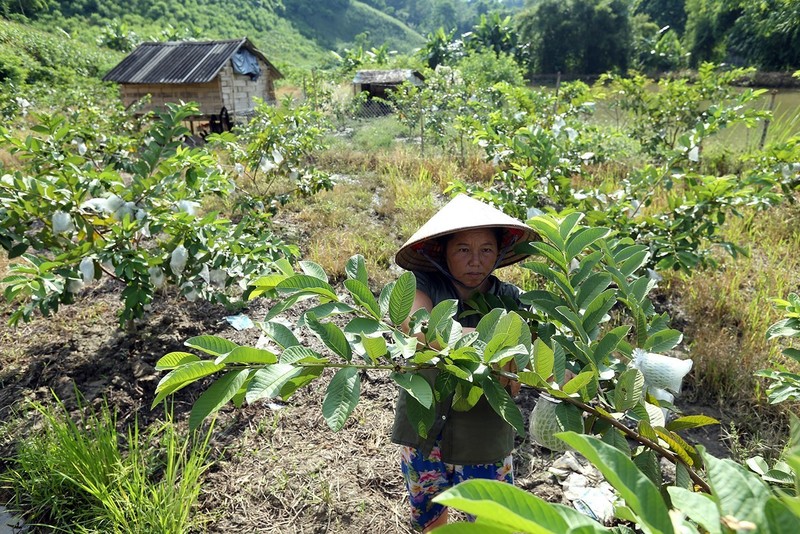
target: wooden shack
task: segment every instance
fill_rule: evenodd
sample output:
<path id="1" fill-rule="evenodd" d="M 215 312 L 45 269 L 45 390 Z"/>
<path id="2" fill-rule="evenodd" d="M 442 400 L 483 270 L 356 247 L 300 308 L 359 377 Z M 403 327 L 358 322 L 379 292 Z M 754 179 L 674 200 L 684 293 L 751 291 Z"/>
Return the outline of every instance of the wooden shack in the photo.
<path id="1" fill-rule="evenodd" d="M 423 84 L 424 80 L 424 76 L 415 70 L 407 69 L 393 69 L 389 70 L 362 70 L 357 72 L 353 80 L 354 95 L 360 92 L 367 92 L 370 98 L 375 97 L 385 99 L 390 91 L 405 82 L 419 86 Z"/>
<path id="2" fill-rule="evenodd" d="M 195 102 L 199 104 L 200 114 L 191 121 L 194 134 L 194 122 L 208 121 L 212 132 L 228 129 L 234 120 L 252 114 L 256 97 L 268 101 L 275 101 L 274 81 L 283 77 L 276 67 L 246 38 L 231 40 L 164 42 L 143 42 L 103 77 L 103 81 L 118 82 L 124 106 L 128 107 L 150 94 L 150 101 L 141 111 L 164 110 L 166 103 Z"/>

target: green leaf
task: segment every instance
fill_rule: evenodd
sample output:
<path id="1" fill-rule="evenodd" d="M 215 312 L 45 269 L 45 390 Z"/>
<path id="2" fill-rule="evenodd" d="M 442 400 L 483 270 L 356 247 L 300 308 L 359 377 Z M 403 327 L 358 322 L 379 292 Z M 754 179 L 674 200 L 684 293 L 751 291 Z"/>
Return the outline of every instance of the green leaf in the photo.
<path id="1" fill-rule="evenodd" d="M 200 379 L 219 371 L 225 367 L 222 365 L 218 365 L 211 361 L 205 360 L 193 361 L 185 363 L 171 371 L 160 380 L 156 388 L 156 397 L 152 404 L 153 407 L 157 405 L 167 396 L 184 387 Z"/>
<path id="2" fill-rule="evenodd" d="M 446 299 L 439 303 L 431 310 L 426 338 L 429 342 L 434 340 L 435 332 L 443 327 L 448 319 L 452 319 L 457 310 L 458 301 L 454 299 Z"/>
<path id="3" fill-rule="evenodd" d="M 792 318 L 793 319 L 784 319 L 777 322 L 770 326 L 767 330 L 767 340 L 771 340 L 780 337 L 795 337 L 800 335 L 800 331 L 797 327 L 797 320 Z"/>
<path id="4" fill-rule="evenodd" d="M 627 369 L 619 375 L 617 384 L 614 390 L 614 406 L 617 411 L 624 412 L 634 407 L 641 401 L 644 387 L 644 377 L 640 371 L 636 369 Z"/>
<path id="5" fill-rule="evenodd" d="M 249 384 L 246 399 L 250 405 L 260 399 L 277 397 L 283 385 L 303 372 L 303 368 L 294 366 L 289 364 L 279 363 L 257 371 L 255 373 Z"/>
<path id="6" fill-rule="evenodd" d="M 610 309 L 617 303 L 615 290 L 607 290 L 599 295 L 586 307 L 582 323 L 583 329 L 587 332 L 593 331 L 604 318 Z"/>
<path id="7" fill-rule="evenodd" d="M 720 512 L 722 516 L 729 515 L 738 519 L 752 522 L 757 525 L 763 525 L 765 520 L 764 509 L 767 501 L 772 495 L 770 488 L 756 475 L 735 462 L 727 459 L 718 459 L 704 452 L 701 452 L 712 493 L 717 499 Z"/>
<path id="8" fill-rule="evenodd" d="M 479 335 L 479 339 L 485 342 L 488 342 L 494 334 L 495 329 L 500 319 L 506 312 L 503 309 L 495 308 L 491 310 L 480 319 L 477 326 L 476 325 L 475 330 Z"/>
<path id="9" fill-rule="evenodd" d="M 608 288 L 612 281 L 611 276 L 607 273 L 593 273 L 584 280 L 580 285 L 576 286 L 576 279 L 577 275 L 572 275 L 570 282 L 573 286 L 577 288 L 577 293 L 575 298 L 575 302 L 579 309 L 583 309 L 587 308 L 588 303 L 595 299 L 599 295 Z"/>
<path id="10" fill-rule="evenodd" d="M 277 355 L 267 350 L 244 346 L 239 346 L 226 355 L 219 356 L 214 362 L 218 364 L 246 363 L 257 364 L 275 364 L 278 360 Z"/>
<path id="11" fill-rule="evenodd" d="M 292 331 L 286 325 L 273 321 L 259 322 L 258 325 L 264 333 L 266 335 L 284 349 L 294 346 L 301 345 Z"/>
<path id="12" fill-rule="evenodd" d="M 433 405 L 433 393 L 430 384 L 420 375 L 413 373 L 399 373 L 395 372 L 391 374 L 391 378 L 412 397 L 417 400 L 422 407 L 429 408 Z"/>
<path id="13" fill-rule="evenodd" d="M 273 262 L 273 266 L 281 273 L 286 276 L 291 276 L 295 274 L 291 264 L 286 258 L 281 258 Z"/>
<path id="14" fill-rule="evenodd" d="M 323 416 L 329 426 L 335 433 L 342 429 L 348 418 L 355 408 L 359 400 L 361 380 L 358 371 L 355 367 L 346 367 L 337 371 L 328 386 L 322 408 Z"/>
<path id="15" fill-rule="evenodd" d="M 800 363 L 800 350 L 793 348 L 789 348 L 783 349 L 782 354 Z"/>
<path id="16" fill-rule="evenodd" d="M 416 278 L 412 272 L 405 272 L 396 280 L 389 297 L 389 317 L 392 323 L 396 325 L 402 324 L 408 317 L 411 311 L 416 293 Z"/>
<path id="17" fill-rule="evenodd" d="M 611 427 L 603 433 L 602 438 L 601 438 L 603 442 L 613 446 L 626 454 L 630 454 L 630 447 L 624 434 L 619 429 Z"/>
<path id="18" fill-rule="evenodd" d="M 662 353 L 671 350 L 681 342 L 682 338 L 682 334 L 679 330 L 668 329 L 659 331 L 648 337 L 642 347 L 645 350 L 651 352 Z"/>
<path id="19" fill-rule="evenodd" d="M 534 343 L 533 350 L 533 359 L 534 371 L 542 378 L 546 380 L 552 375 L 554 364 L 554 352 L 544 341 L 539 338 L 537 338 Z"/>
<path id="20" fill-rule="evenodd" d="M 360 305 L 364 308 L 376 319 L 380 319 L 381 315 L 380 308 L 378 303 L 374 296 L 366 285 L 358 280 L 352 279 L 348 279 L 343 282 L 344 284 L 353 297 L 356 303 Z"/>
<path id="21" fill-rule="evenodd" d="M 574 377 L 563 386 L 562 391 L 568 395 L 572 395 L 578 392 L 592 382 L 595 378 L 595 372 L 592 370 L 586 370 Z"/>
<path id="22" fill-rule="evenodd" d="M 221 337 L 210 335 L 199 336 L 193 337 L 185 341 L 185 345 L 215 356 L 219 356 L 227 353 L 238 347 L 239 345 Z"/>
<path id="23" fill-rule="evenodd" d="M 194 403 L 189 418 L 189 425 L 190 431 L 198 428 L 204 419 L 220 409 L 237 394 L 242 386 L 246 381 L 249 374 L 249 370 L 238 370 L 236 371 L 230 371 L 217 380 L 205 391 L 200 396 Z"/>
<path id="24" fill-rule="evenodd" d="M 719 512 L 715 503 L 711 497 L 705 494 L 693 492 L 681 487 L 673 486 L 667 486 L 667 490 L 669 494 L 674 508 L 684 513 L 690 519 L 698 524 L 710 534 L 722 534 L 721 522 Z"/>
<path id="25" fill-rule="evenodd" d="M 452 523 L 440 526 L 435 529 L 436 534 L 510 534 L 514 532 L 512 529 L 496 526 L 492 524 L 487 524 L 484 520 L 480 524 L 464 522 Z"/>
<path id="26" fill-rule="evenodd" d="M 527 326 L 519 315 L 515 313 L 506 313 L 501 316 L 494 329 L 491 339 L 489 339 L 484 350 L 483 360 L 486 362 L 491 361 L 495 353 L 500 349 L 514 345 L 516 345 L 522 331 L 529 332 Z"/>
<path id="27" fill-rule="evenodd" d="M 284 400 L 288 399 L 300 388 L 305 386 L 317 378 L 322 374 L 324 367 L 320 366 L 315 366 L 311 367 L 303 367 L 301 372 L 283 384 L 280 389 L 279 396 Z"/>
<path id="28" fill-rule="evenodd" d="M 521 532 L 537 534 L 557 534 L 569 532 L 592 533 L 608 532 L 604 527 L 576 510 L 563 505 L 548 502 L 511 484 L 495 480 L 477 479 L 470 479 L 446 490 L 433 498 L 436 503 L 457 509 L 480 518 L 486 518 L 491 520 L 490 524 L 506 529 L 505 532 Z M 572 530 L 586 527 L 591 530 Z"/>
<path id="29" fill-rule="evenodd" d="M 422 438 L 427 438 L 429 430 L 432 428 L 435 416 L 435 410 L 433 406 L 425 407 L 412 397 L 407 398 L 406 415 L 411 425 Z"/>
<path id="30" fill-rule="evenodd" d="M 381 315 L 382 318 L 388 313 L 390 304 L 390 298 L 396 282 L 392 281 L 384 286 L 381 290 L 378 299 Z"/>
<path id="31" fill-rule="evenodd" d="M 678 463 L 676 466 L 676 472 L 675 485 L 682 488 L 686 489 L 693 488 L 695 482 L 692 480 L 689 468 L 682 463 Z"/>
<path id="32" fill-rule="evenodd" d="M 711 417 L 703 415 L 693 415 L 691 416 L 687 416 L 679 417 L 667 423 L 666 426 L 667 430 L 674 432 L 679 432 L 688 429 L 695 428 L 715 424 L 719 424 L 719 421 Z"/>
<path id="33" fill-rule="evenodd" d="M 305 326 L 305 316 L 310 313 L 314 315 L 319 320 L 329 317 L 333 315 L 351 314 L 355 312 L 355 308 L 343 302 L 326 302 L 313 307 L 305 311 L 303 315 L 297 323 L 298 328 L 299 327 Z"/>
<path id="34" fill-rule="evenodd" d="M 199 357 L 191 353 L 176 351 L 167 354 L 160 358 L 155 365 L 155 369 L 160 371 L 165 370 L 173 369 L 189 362 L 196 361 L 200 361 Z"/>
<path id="35" fill-rule="evenodd" d="M 276 288 L 285 292 L 290 292 L 299 291 L 318 295 L 334 301 L 339 301 L 333 287 L 326 282 L 315 277 L 307 275 L 300 275 L 298 274 L 285 279 L 278 284 Z"/>
<path id="36" fill-rule="evenodd" d="M 642 267 L 646 262 L 649 256 L 649 251 L 643 250 L 637 252 L 623 262 L 619 267 L 620 272 L 627 276 L 631 276 L 634 272 Z"/>
<path id="37" fill-rule="evenodd" d="M 319 353 L 310 348 L 301 345 L 297 345 L 286 349 L 281 355 L 280 359 L 280 363 L 290 364 L 307 363 L 326 363 L 327 359 L 323 358 Z"/>
<path id="38" fill-rule="evenodd" d="M 581 319 L 577 314 L 567 307 L 560 306 L 556 309 L 562 317 L 566 320 L 567 326 L 569 326 L 574 334 L 585 342 L 589 342 L 589 337 L 586 331 L 583 327 Z"/>
<path id="39" fill-rule="evenodd" d="M 299 266 L 306 275 L 313 277 L 326 283 L 328 283 L 328 277 L 323 268 L 318 264 L 312 261 L 305 260 L 299 262 Z"/>
<path id="40" fill-rule="evenodd" d="M 607 236 L 611 231 L 607 228 L 598 227 L 596 228 L 582 228 L 574 232 L 566 241 L 565 249 L 567 262 L 569 262 L 596 241 Z"/>
<path id="41" fill-rule="evenodd" d="M 281 274 L 271 274 L 258 278 L 250 282 L 251 286 L 266 290 L 274 289 L 279 283 L 287 278 L 287 275 Z"/>
<path id="42" fill-rule="evenodd" d="M 379 359 L 387 354 L 388 350 L 386 342 L 382 335 L 371 337 L 362 334 L 361 338 L 361 342 L 369 358 L 373 361 L 378 361 Z"/>
<path id="43" fill-rule="evenodd" d="M 662 485 L 663 481 L 660 467 L 658 457 L 655 452 L 649 449 L 645 449 L 632 458 L 634 463 L 655 485 L 660 487 Z"/>
<path id="44" fill-rule="evenodd" d="M 629 456 L 613 446 L 605 443 L 595 437 L 568 432 L 556 434 L 562 439 L 588 459 L 590 463 L 599 469 L 606 479 L 619 493 L 628 507 L 635 512 L 640 523 L 653 533 L 674 534 L 667 507 L 657 487 L 634 465 Z"/>
<path id="45" fill-rule="evenodd" d="M 326 346 L 335 353 L 349 362 L 352 357 L 352 350 L 343 332 L 339 327 L 332 323 L 322 323 L 318 321 L 314 315 L 306 313 L 306 322 L 309 327 Z"/>
<path id="46" fill-rule="evenodd" d="M 610 354 L 616 350 L 618 345 L 627 335 L 630 329 L 630 326 L 619 326 L 606 333 L 600 341 L 593 345 L 593 352 L 591 355 L 592 359 L 597 367 L 601 367 L 606 361 Z"/>
<path id="47" fill-rule="evenodd" d="M 559 247 L 563 247 L 563 240 L 556 222 L 552 218 L 545 216 L 538 216 L 528 221 L 529 226 L 535 229 L 540 236 L 545 237 L 554 244 Z"/>
<path id="48" fill-rule="evenodd" d="M 579 433 L 584 433 L 584 423 L 582 411 L 577 407 L 567 402 L 561 402 L 556 406 L 555 413 L 557 419 L 562 428 L 566 431 L 571 431 Z"/>
<path id="49" fill-rule="evenodd" d="M 496 412 L 510 425 L 514 428 L 519 436 L 524 437 L 526 433 L 525 427 L 522 415 L 519 408 L 506 390 L 494 378 L 487 378 L 482 385 L 483 391 L 489 403 Z"/>
<path id="50" fill-rule="evenodd" d="M 768 522 L 770 532 L 781 533 L 787 533 L 795 531 L 800 523 L 800 516 L 796 515 L 788 505 L 774 497 L 767 501 L 764 512 Z"/>
<path id="51" fill-rule="evenodd" d="M 359 254 L 360 255 L 355 255 L 348 259 L 345 268 L 345 272 L 348 278 L 359 281 L 365 285 L 368 285 L 368 275 L 365 264 L 365 260 L 363 256 Z"/>
<path id="52" fill-rule="evenodd" d="M 574 290 L 572 287 L 569 279 L 565 273 L 554 269 L 546 263 L 540 262 L 527 262 L 522 266 L 532 271 L 557 287 L 560 291 L 562 297 L 568 301 L 572 302 Z"/>
<path id="53" fill-rule="evenodd" d="M 562 251 L 551 245 L 543 242 L 534 242 L 530 245 L 536 254 L 542 255 L 548 259 L 558 267 L 561 272 L 568 272 L 568 266 L 569 262 L 565 260 Z"/>
<path id="54" fill-rule="evenodd" d="M 15 245 L 8 250 L 8 259 L 13 259 L 18 257 L 25 253 L 29 246 L 29 243 L 22 242 Z"/>
<path id="55" fill-rule="evenodd" d="M 389 333 L 391 330 L 377 320 L 364 317 L 355 317 L 346 324 L 343 331 L 347 334 L 362 335 L 372 335 L 380 333 Z"/>
<path id="56" fill-rule="evenodd" d="M 569 236 L 583 229 L 580 227 L 576 230 L 578 223 L 586 216 L 582 213 L 574 212 L 566 215 L 559 224 L 559 234 L 566 244 Z"/>

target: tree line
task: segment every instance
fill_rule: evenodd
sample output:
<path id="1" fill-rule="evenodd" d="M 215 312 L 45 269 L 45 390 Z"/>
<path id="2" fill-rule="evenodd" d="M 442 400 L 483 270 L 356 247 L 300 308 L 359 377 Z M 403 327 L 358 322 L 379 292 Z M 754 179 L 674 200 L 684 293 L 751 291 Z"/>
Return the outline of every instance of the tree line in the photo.
<path id="1" fill-rule="evenodd" d="M 476 28 L 491 31 L 477 38 L 488 41 L 493 51 L 512 55 L 527 74 L 594 74 L 609 71 L 623 72 L 631 68 L 650 73 L 696 67 L 706 61 L 756 67 L 768 71 L 800 69 L 800 2 L 794 0 L 565 0 L 362 0 L 367 4 L 400 21 L 415 31 L 428 36 L 427 52 L 439 45 L 474 39 Z M 216 28 L 216 32 L 243 31 L 241 21 L 250 21 L 254 26 L 271 27 L 275 19 L 302 20 L 348 9 L 356 0 L 337 0 L 321 3 L 314 0 L 252 0 L 221 5 L 213 0 L 132 0 L 124 3 L 108 0 L 0 0 L 0 14 L 7 18 L 80 17 L 102 27 L 104 22 L 123 20 L 136 27 L 142 20 L 153 24 L 173 20 L 186 21 L 190 29 L 183 32 L 167 32 L 166 38 L 194 37 L 192 28 Z M 112 48 L 131 47 L 135 41 L 126 25 L 118 23 L 103 44 Z M 381 46 L 387 36 L 369 35 L 370 46 Z M 237 23 L 223 24 L 231 16 Z"/>

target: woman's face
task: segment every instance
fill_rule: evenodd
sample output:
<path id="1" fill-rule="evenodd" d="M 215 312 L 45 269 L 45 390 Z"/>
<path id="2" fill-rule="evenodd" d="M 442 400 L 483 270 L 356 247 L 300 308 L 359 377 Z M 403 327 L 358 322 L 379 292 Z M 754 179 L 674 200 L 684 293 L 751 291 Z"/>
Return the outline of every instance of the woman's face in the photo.
<path id="1" fill-rule="evenodd" d="M 498 255 L 498 245 L 495 233 L 492 229 L 476 229 L 459 232 L 453 235 L 447 243 L 445 251 L 447 267 L 454 278 L 466 286 L 472 288 L 476 288 L 486 279 L 493 269 Z"/>

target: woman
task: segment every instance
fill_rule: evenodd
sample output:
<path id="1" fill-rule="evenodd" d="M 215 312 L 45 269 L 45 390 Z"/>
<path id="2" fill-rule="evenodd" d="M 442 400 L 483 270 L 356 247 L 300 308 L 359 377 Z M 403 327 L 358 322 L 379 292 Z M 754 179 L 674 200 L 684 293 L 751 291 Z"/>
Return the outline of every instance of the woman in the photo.
<path id="1" fill-rule="evenodd" d="M 412 313 L 421 307 L 431 311 L 436 304 L 447 299 L 456 299 L 459 303 L 457 317 L 465 333 L 474 329 L 480 319 L 478 313 L 461 317 L 465 302 L 476 293 L 489 294 L 518 301 L 520 290 L 515 286 L 501 281 L 492 274 L 496 268 L 512 264 L 525 258 L 527 254 L 514 252 L 516 244 L 533 240 L 535 235 L 530 227 L 492 207 L 465 195 L 459 195 L 442 208 L 407 241 L 395 256 L 398 265 L 415 273 L 417 286 Z M 392 435 L 392 442 L 402 445 L 401 464 L 412 507 L 412 526 L 426 532 L 447 522 L 447 509 L 431 501 L 435 495 L 465 479 L 476 478 L 498 479 L 513 483 L 512 454 L 514 431 L 491 407 L 484 396 L 469 412 L 450 410 L 450 398 L 437 405 L 435 422 L 428 439 L 422 439 L 411 425 L 406 414 L 409 395 L 400 389 Z M 435 378 L 436 370 L 423 373 L 431 383 Z M 510 386 L 513 395 L 518 389 L 519 383 Z"/>

